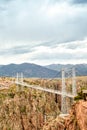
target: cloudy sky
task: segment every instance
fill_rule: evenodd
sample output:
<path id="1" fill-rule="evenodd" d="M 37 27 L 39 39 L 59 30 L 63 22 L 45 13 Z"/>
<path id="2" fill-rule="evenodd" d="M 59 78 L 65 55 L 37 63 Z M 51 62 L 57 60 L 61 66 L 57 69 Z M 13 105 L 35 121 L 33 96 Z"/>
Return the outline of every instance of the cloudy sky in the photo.
<path id="1" fill-rule="evenodd" d="M 0 0 L 0 64 L 19 63 L 27 62 L 32 63 L 41 64 L 39 65 L 44 65 L 56 63 L 65 63 L 63 64 L 71 63 L 75 64 L 80 63 L 87 63 L 87 0 Z"/>

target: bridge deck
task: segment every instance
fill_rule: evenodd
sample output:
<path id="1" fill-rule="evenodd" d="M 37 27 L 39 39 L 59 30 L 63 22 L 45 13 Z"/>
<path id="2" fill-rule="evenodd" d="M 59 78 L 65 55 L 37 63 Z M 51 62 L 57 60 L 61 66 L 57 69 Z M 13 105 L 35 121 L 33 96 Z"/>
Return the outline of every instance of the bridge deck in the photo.
<path id="1" fill-rule="evenodd" d="M 16 82 L 14 82 L 18 85 L 27 86 L 27 87 L 39 90 L 51 93 L 65 96 L 72 98 L 74 98 L 74 96 L 70 93 L 63 93 L 60 91 L 46 88 L 42 88 L 41 86 L 30 85 L 26 83 Z"/>

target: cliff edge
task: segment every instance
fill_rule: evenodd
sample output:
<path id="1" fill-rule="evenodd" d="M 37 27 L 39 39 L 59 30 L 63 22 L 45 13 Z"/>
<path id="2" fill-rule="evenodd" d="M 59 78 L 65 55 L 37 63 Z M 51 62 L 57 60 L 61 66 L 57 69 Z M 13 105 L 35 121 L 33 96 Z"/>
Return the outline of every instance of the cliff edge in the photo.
<path id="1" fill-rule="evenodd" d="M 44 125 L 43 130 L 87 130 L 87 101 L 84 101 L 83 100 L 76 102 L 72 107 L 72 109 L 70 111 L 69 116 L 63 117 L 59 118 L 61 117 L 57 117 L 56 119 L 49 122 Z"/>

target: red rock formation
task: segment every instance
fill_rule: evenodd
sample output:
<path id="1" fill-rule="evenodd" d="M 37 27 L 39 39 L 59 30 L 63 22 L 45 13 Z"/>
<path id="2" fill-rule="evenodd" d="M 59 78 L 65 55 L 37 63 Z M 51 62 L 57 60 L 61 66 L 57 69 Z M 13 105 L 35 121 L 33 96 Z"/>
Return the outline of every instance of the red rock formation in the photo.
<path id="1" fill-rule="evenodd" d="M 66 119 L 66 123 L 65 124 L 66 130 L 87 130 L 87 101 L 79 101 L 78 103 L 74 104 L 70 113 L 70 116 Z"/>
<path id="2" fill-rule="evenodd" d="M 43 128 L 43 130 L 87 130 L 87 101 L 80 101 L 78 102 L 73 105 L 71 110 L 70 111 L 70 112 L 69 116 L 63 117 L 62 118 L 58 117 L 55 119 L 51 121 L 46 123 Z"/>
<path id="3" fill-rule="evenodd" d="M 64 130 L 65 126 L 65 124 L 64 119 L 63 119 L 59 117 L 57 117 L 57 118 L 53 120 L 46 123 L 45 124 L 43 127 L 43 130 Z"/>

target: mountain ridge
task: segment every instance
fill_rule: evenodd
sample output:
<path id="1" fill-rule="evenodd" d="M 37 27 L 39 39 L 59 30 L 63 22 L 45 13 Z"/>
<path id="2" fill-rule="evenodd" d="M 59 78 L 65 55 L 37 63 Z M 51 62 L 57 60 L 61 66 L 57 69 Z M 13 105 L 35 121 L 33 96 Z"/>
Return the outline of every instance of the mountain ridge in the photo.
<path id="1" fill-rule="evenodd" d="M 23 73 L 25 77 L 31 77 L 46 78 L 51 78 L 55 77 L 55 76 L 58 72 L 54 70 L 49 69 L 42 66 L 31 63 L 23 63 L 21 64 L 14 64 L 2 65 L 0 68 L 0 76 L 16 76 L 16 73 Z"/>
<path id="2" fill-rule="evenodd" d="M 17 73 L 23 73 L 24 75 L 24 77 L 28 77 L 41 78 L 56 78 L 61 77 L 61 72 L 62 68 L 72 69 L 74 67 L 76 71 L 76 75 L 79 76 L 87 76 L 87 64 L 75 64 L 77 65 L 69 64 L 65 64 L 67 65 L 61 64 L 52 64 L 44 66 L 39 65 L 31 63 L 27 63 L 17 64 L 10 63 L 12 64 L 4 65 L 0 65 L 0 76 L 11 76 L 15 77 Z"/>
<path id="3" fill-rule="evenodd" d="M 47 68 L 58 71 L 62 70 L 62 68 L 65 69 L 70 69 L 75 68 L 76 72 L 76 75 L 79 76 L 87 76 L 87 64 L 65 64 L 67 65 L 63 64 L 51 64 L 44 67 L 46 67 Z"/>

